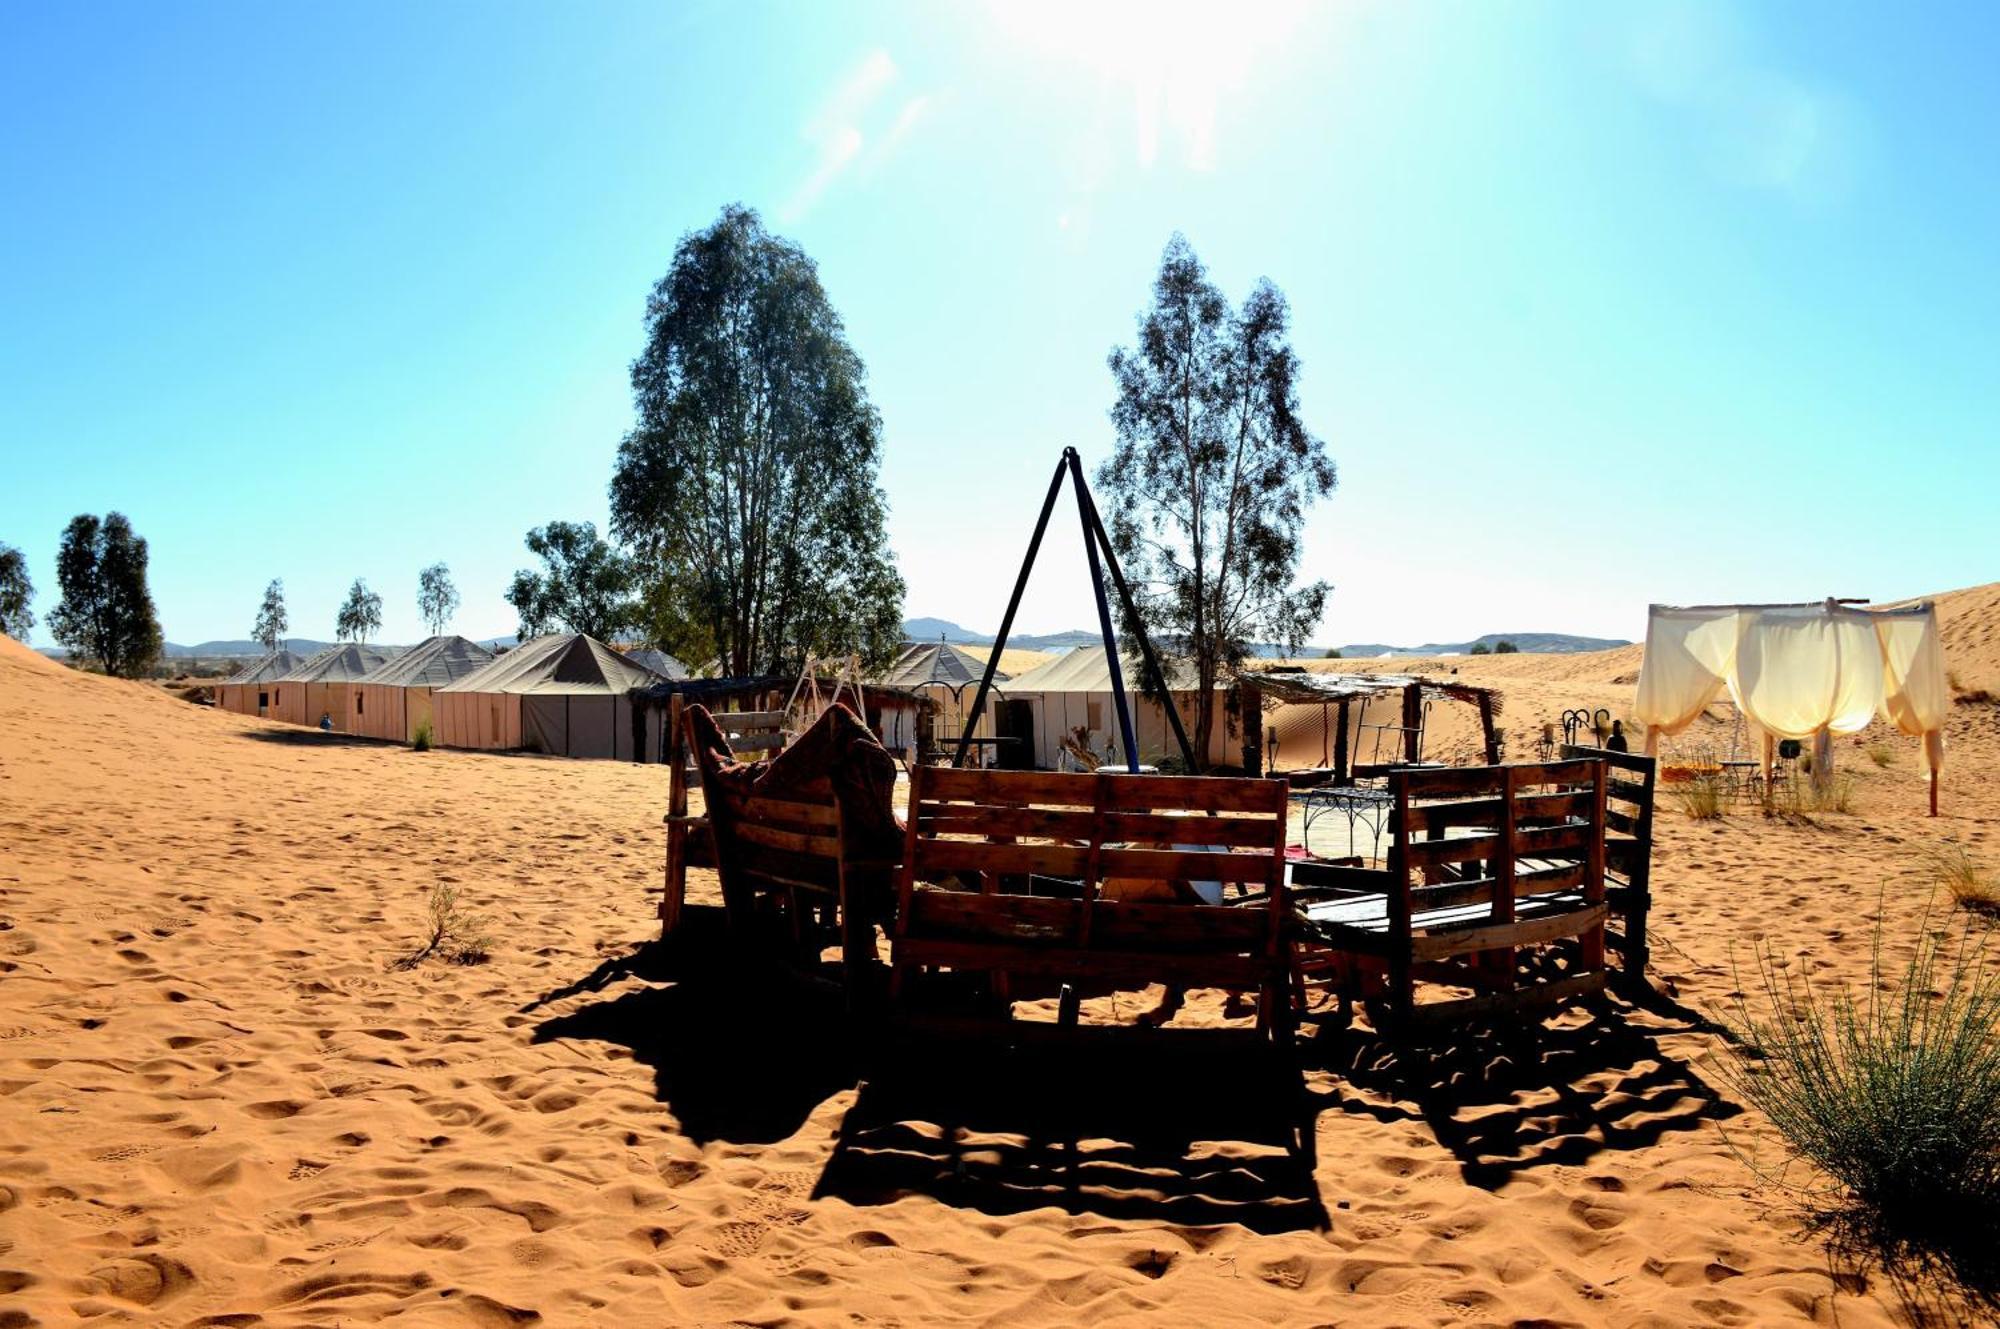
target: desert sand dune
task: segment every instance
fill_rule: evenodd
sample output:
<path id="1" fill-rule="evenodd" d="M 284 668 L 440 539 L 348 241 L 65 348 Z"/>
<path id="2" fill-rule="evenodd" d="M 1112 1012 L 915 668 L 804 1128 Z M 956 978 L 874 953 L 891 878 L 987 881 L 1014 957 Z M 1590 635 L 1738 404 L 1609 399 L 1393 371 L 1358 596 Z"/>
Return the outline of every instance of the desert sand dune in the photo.
<path id="1" fill-rule="evenodd" d="M 1955 708 L 1944 818 L 1925 820 L 1911 739 L 1885 770 L 1858 759 L 1857 813 L 1799 827 L 1742 815 L 1702 824 L 1663 811 L 1654 928 L 1665 1004 L 1606 1022 L 1570 1015 L 1537 1046 L 1466 1045 L 1418 1072 L 1356 1037 L 1307 1053 L 1312 1150 L 1285 1151 L 1283 1094 L 1205 1045 L 1133 1065 L 1103 1063 L 1060 1079 L 1045 1065 L 936 1054 L 916 1060 L 848 1046 L 831 1001 L 734 983 L 720 946 L 656 947 L 662 767 L 403 750 L 186 706 L 155 689 L 77 674 L 0 638 L 0 1326 L 96 1322 L 162 1325 L 545 1324 L 1454 1324 L 1894 1324 L 1898 1302 L 1877 1277 L 1833 1263 L 1731 1150 L 1772 1151 L 1770 1129 L 1727 1098 L 1699 1012 L 1723 1010 L 1753 942 L 1827 980 L 1862 977 L 1879 897 L 1894 938 L 1912 937 L 1926 895 L 1917 850 L 1946 837 L 2000 857 L 2000 709 Z M 1504 657 L 1459 666 L 1507 689 L 1507 726 L 1523 735 L 1567 705 L 1628 703 L 1631 649 L 1588 657 Z M 457 884 L 497 937 L 488 964 L 388 967 L 414 945 L 435 883 Z M 1966 686 L 2000 683 L 2000 585 L 1946 597 L 1947 648 Z M 1198 993 L 1178 1023 L 1219 1022 L 1221 996 Z"/>

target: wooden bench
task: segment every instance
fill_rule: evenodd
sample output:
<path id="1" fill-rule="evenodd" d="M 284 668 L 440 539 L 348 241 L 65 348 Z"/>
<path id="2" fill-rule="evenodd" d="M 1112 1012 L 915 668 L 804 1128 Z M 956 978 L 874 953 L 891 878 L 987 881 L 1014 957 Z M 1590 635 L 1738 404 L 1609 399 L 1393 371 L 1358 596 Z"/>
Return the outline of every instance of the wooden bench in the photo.
<path id="1" fill-rule="evenodd" d="M 793 960 L 810 968 L 828 943 L 838 940 L 850 997 L 859 998 L 864 972 L 876 963 L 874 924 L 887 921 L 897 863 L 893 836 L 885 842 L 889 857 L 868 858 L 858 847 L 859 832 L 850 832 L 829 774 L 809 780 L 812 790 L 773 796 L 762 777 L 754 785 L 701 771 L 709 835 L 731 933 L 739 938 L 755 937 L 769 914 L 778 913 L 788 933 Z M 776 712 L 743 720 L 731 715 L 714 715 L 735 754 L 737 732 L 758 733 Z M 884 766 L 891 764 L 878 745 L 872 745 Z"/>
<path id="2" fill-rule="evenodd" d="M 1135 775 L 981 771 L 925 766 L 914 770 L 892 950 L 892 989 L 911 1015 L 910 989 L 919 970 L 940 969 L 987 974 L 1004 1002 L 1010 975 L 1099 981 L 1124 986 L 1216 987 L 1260 993 L 1257 1031 L 1273 1039 L 1288 1038 L 1290 1027 L 1284 862 L 1286 786 L 1280 781 Z M 1202 902 L 1201 888 L 1217 883 L 1255 886 L 1264 896 L 1254 908 Z M 1074 998 L 1064 1001 L 1060 1024 L 1074 1023 Z"/>
<path id="3" fill-rule="evenodd" d="M 1601 760 L 1606 766 L 1605 860 L 1606 868 L 1606 899 L 1612 917 L 1620 926 L 1611 934 L 1621 961 L 1620 984 L 1626 990 L 1643 989 L 1650 958 L 1647 930 L 1651 899 L 1650 882 L 1658 761 L 1650 756 L 1567 744 L 1562 750 L 1563 758 Z"/>
<path id="4" fill-rule="evenodd" d="M 1393 1035 L 1431 1025 L 1475 1018 L 1545 1012 L 1605 986 L 1605 762 L 1593 759 L 1545 764 L 1409 770 L 1390 775 L 1389 848 L 1385 867 L 1319 867 L 1295 881 L 1301 973 L 1329 979 L 1345 1013 L 1356 999 L 1368 1003 L 1377 1029 Z M 1472 989 L 1472 996 L 1419 1003 L 1418 981 Z M 1522 985 L 1516 964 L 1526 950 L 1550 962 L 1543 974 Z"/>
<path id="5" fill-rule="evenodd" d="M 717 862 L 708 813 L 689 814 L 688 790 L 692 766 L 684 724 L 686 705 L 678 694 L 669 700 L 667 721 L 664 729 L 669 780 L 668 808 L 664 820 L 667 837 L 664 882 L 660 911 L 663 938 L 671 935 L 679 923 L 685 903 L 687 869 L 691 866 L 715 869 Z M 714 712 L 714 717 L 723 727 L 733 752 L 753 758 L 772 755 L 783 749 L 787 741 L 782 710 L 750 712 Z"/>

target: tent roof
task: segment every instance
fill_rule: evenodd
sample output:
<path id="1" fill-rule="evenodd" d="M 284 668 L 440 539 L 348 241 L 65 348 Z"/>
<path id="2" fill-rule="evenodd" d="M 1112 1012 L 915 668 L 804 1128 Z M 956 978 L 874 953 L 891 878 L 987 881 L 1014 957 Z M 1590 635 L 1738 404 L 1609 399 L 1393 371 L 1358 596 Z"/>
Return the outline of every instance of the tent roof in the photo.
<path id="1" fill-rule="evenodd" d="M 307 659 L 287 649 L 279 649 L 246 666 L 237 673 L 222 681 L 226 683 L 252 683 L 269 681 L 284 677 L 303 666 Z"/>
<path id="2" fill-rule="evenodd" d="M 394 650 L 349 641 L 327 647 L 294 670 L 273 681 L 292 682 L 321 682 L 357 680 L 381 666 L 394 656 Z"/>
<path id="3" fill-rule="evenodd" d="M 681 680 L 690 677 L 690 672 L 686 664 L 669 653 L 651 648 L 640 648 L 624 651 L 625 658 L 668 680 Z"/>
<path id="4" fill-rule="evenodd" d="M 492 651 L 486 647 L 457 635 L 443 635 L 432 637 L 398 655 L 358 681 L 365 683 L 394 686 L 420 686 L 439 687 L 480 668 L 494 659 Z"/>
<path id="5" fill-rule="evenodd" d="M 906 688 L 940 685 L 956 688 L 965 685 L 976 685 L 984 673 L 986 660 L 958 646 L 940 642 L 908 644 L 892 664 L 874 681 L 883 685 Z M 1009 675 L 996 671 L 995 680 L 1005 681 Z"/>
<path id="6" fill-rule="evenodd" d="M 1100 645 L 1078 648 L 1016 676 L 1009 681 L 1008 691 L 1015 694 L 1027 692 L 1110 692 L 1111 683 L 1105 648 Z M 1169 685 L 1174 691 L 1192 691 L 1198 686 L 1192 666 L 1182 661 L 1163 661 Z M 1139 659 L 1121 652 L 1121 664 L 1127 690 L 1138 692 L 1142 678 L 1143 664 Z M 1228 680 L 1219 677 L 1214 685 L 1217 690 L 1227 689 Z"/>
<path id="7" fill-rule="evenodd" d="M 438 691 L 559 695 L 621 695 L 633 688 L 644 687 L 661 681 L 660 676 L 597 640 L 581 634 L 557 634 L 531 640 L 478 669 L 451 682 Z"/>

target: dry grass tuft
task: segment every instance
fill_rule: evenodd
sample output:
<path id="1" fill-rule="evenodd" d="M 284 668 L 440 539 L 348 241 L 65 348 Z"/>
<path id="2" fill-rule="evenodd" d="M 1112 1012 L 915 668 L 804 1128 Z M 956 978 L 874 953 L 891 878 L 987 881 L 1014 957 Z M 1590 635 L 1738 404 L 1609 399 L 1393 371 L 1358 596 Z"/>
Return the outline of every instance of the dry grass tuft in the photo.
<path id="1" fill-rule="evenodd" d="M 1868 744 L 1865 750 L 1866 757 L 1879 769 L 1886 769 L 1894 763 L 1896 755 L 1894 748 L 1886 742 L 1878 740 Z"/>
<path id="2" fill-rule="evenodd" d="M 413 969 L 433 955 L 450 963 L 465 965 L 484 963 L 489 957 L 493 942 L 487 930 L 492 922 L 488 916 L 462 912 L 459 908 L 459 892 L 455 886 L 439 882 L 433 889 L 427 902 L 428 936 L 424 943 L 408 954 L 391 963 L 391 969 Z"/>
<path id="3" fill-rule="evenodd" d="M 1946 843 L 1931 847 L 1925 854 L 1933 878 L 1946 888 L 1960 906 L 1972 911 L 2000 915 L 2000 875 L 1983 869 L 1963 845 Z"/>
<path id="4" fill-rule="evenodd" d="M 1725 814 L 1729 800 L 1729 791 L 1721 776 L 1709 773 L 1698 773 L 1689 778 L 1671 783 L 1665 787 L 1676 806 L 1691 819 L 1701 821 L 1721 819 Z"/>

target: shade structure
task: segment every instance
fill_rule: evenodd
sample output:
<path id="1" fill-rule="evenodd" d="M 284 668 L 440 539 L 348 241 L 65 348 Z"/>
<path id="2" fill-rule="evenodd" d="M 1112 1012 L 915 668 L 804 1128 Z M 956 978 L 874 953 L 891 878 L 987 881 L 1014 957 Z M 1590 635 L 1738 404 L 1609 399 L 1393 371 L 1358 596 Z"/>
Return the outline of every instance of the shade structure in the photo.
<path id="1" fill-rule="evenodd" d="M 1033 766 L 1053 770 L 1061 763 L 1063 737 L 1081 727 L 1086 731 L 1085 742 L 1100 755 L 1111 749 L 1114 761 L 1123 764 L 1110 671 L 1104 646 L 1076 649 L 1009 680 L 994 720 L 999 736 L 1019 739 Z M 1143 677 L 1143 665 L 1134 657 L 1121 660 L 1125 679 L 1130 683 L 1136 741 L 1141 761 L 1149 764 L 1180 753 L 1162 706 L 1141 696 L 1135 684 Z M 1167 662 L 1168 686 L 1185 724 L 1192 724 L 1197 685 L 1191 668 L 1182 663 Z M 1237 764 L 1241 751 L 1232 751 L 1232 730 L 1237 727 L 1220 708 L 1207 745 L 1206 762 L 1212 766 Z M 1225 693 L 1229 682 L 1218 678 L 1214 690 Z"/>
<path id="2" fill-rule="evenodd" d="M 413 741 L 419 726 L 432 718 L 431 694 L 434 690 L 484 667 L 495 658 L 491 649 L 459 636 L 442 635 L 429 638 L 395 657 L 348 687 L 347 732 L 404 742 Z"/>
<path id="3" fill-rule="evenodd" d="M 286 649 L 279 649 L 246 666 L 228 679 L 213 686 L 213 694 L 218 707 L 240 714 L 265 715 L 269 708 L 270 682 L 298 670 L 307 662 L 305 657 Z"/>
<path id="4" fill-rule="evenodd" d="M 349 641 L 328 647 L 291 672 L 271 681 L 268 715 L 298 725 L 317 726 L 324 716 L 334 730 L 347 731 L 350 685 L 388 662 L 395 654 L 394 650 Z"/>
<path id="5" fill-rule="evenodd" d="M 1874 610 L 1827 601 L 1802 604 L 1681 607 L 1652 605 L 1634 715 L 1646 727 L 1649 750 L 1661 737 L 1682 733 L 1726 688 L 1747 722 L 1768 738 L 1825 740 L 1828 735 L 1857 733 L 1880 713 L 1905 733 L 1923 739 L 1926 769 L 1934 781 L 1943 764 L 1942 726 L 1950 708 L 1950 692 L 1935 608 L 1929 601 Z"/>
<path id="6" fill-rule="evenodd" d="M 663 682 L 660 676 L 595 639 L 579 634 L 559 634 L 531 640 L 487 665 L 431 692 L 432 718 L 438 742 L 451 747 L 493 750 L 524 749 L 562 756 L 634 759 L 640 750 L 629 691 Z"/>

